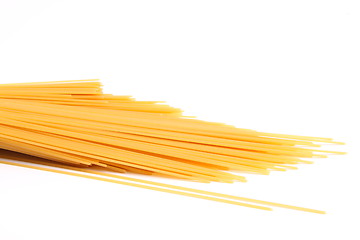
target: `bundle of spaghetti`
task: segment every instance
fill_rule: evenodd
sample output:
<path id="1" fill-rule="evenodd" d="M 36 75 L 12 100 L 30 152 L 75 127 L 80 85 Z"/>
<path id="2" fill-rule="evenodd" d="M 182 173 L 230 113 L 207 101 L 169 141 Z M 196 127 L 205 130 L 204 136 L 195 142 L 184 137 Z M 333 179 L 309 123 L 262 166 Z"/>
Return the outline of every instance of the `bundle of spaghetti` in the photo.
<path id="1" fill-rule="evenodd" d="M 0 102 L 0 112 L 2 117 L 0 125 L 0 144 L 1 148 L 72 164 L 84 166 L 90 166 L 94 165 L 116 169 L 146 173 L 158 173 L 180 178 L 206 182 L 215 181 L 222 182 L 245 181 L 245 178 L 231 171 L 240 171 L 261 174 L 267 174 L 272 170 L 297 169 L 293 165 L 299 163 L 310 163 L 299 158 L 327 157 L 322 153 L 331 153 L 330 151 L 316 150 L 302 147 L 307 146 L 311 147 L 318 146 L 314 141 L 318 142 L 335 143 L 330 139 L 264 133 L 246 129 L 241 129 L 221 124 L 185 118 L 177 115 L 160 113 L 153 109 L 154 103 L 147 103 L 148 107 L 130 111 L 119 109 L 107 108 L 111 101 L 102 103 L 104 107 L 85 105 L 78 101 L 81 96 L 83 100 L 92 100 L 96 102 L 96 98 L 103 96 L 100 85 L 97 81 L 77 81 L 73 82 L 60 82 L 1 85 L 0 92 L 4 96 Z M 68 102 L 75 100 L 76 105 L 68 105 L 66 101 L 49 100 L 50 96 L 69 96 Z M 47 101 L 33 99 L 44 95 L 49 97 Z M 22 97 L 32 96 L 31 99 L 14 97 Z"/>
<path id="2" fill-rule="evenodd" d="M 284 171 L 296 168 L 296 164 L 313 162 L 303 158 L 325 158 L 329 154 L 344 154 L 341 152 L 329 151 L 318 149 L 322 143 L 343 144 L 328 138 L 312 137 L 267 133 L 238 128 L 220 123 L 208 122 L 183 116 L 180 110 L 156 101 L 138 101 L 129 96 L 118 96 L 103 93 L 100 82 L 96 80 L 81 80 L 77 81 L 67 81 L 13 84 L 0 84 L 0 148 L 72 166 L 80 171 L 99 167 L 114 172 L 133 172 L 143 174 L 156 174 L 164 176 L 202 182 L 224 182 L 247 181 L 241 173 L 267 174 L 271 171 Z"/>

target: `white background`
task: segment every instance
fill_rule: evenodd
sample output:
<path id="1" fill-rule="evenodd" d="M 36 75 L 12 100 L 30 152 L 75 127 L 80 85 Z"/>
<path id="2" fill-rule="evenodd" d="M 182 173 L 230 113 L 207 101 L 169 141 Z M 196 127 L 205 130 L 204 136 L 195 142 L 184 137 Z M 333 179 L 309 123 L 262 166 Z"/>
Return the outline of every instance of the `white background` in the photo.
<path id="1" fill-rule="evenodd" d="M 195 115 L 202 119 L 229 123 L 244 128 L 273 132 L 315 136 L 332 137 L 348 144 L 340 147 L 325 146 L 329 149 L 347 151 L 348 155 L 316 160 L 316 164 L 300 166 L 300 170 L 274 173 L 269 176 L 249 176 L 249 183 L 219 184 L 174 183 L 204 189 L 325 210 L 329 214 L 319 215 L 280 209 L 268 212 L 89 180 L 9 166 L 0 165 L 0 239 L 8 240 L 17 239 L 218 239 L 360 239 L 359 228 L 359 116 L 360 10 L 358 1 L 305 1 L 156 1 L 103 1 L 38 1 L 0 0 L 0 83 L 101 78 L 108 93 L 131 95 L 143 100 L 165 100 L 177 107 L 183 108 L 188 115 Z"/>

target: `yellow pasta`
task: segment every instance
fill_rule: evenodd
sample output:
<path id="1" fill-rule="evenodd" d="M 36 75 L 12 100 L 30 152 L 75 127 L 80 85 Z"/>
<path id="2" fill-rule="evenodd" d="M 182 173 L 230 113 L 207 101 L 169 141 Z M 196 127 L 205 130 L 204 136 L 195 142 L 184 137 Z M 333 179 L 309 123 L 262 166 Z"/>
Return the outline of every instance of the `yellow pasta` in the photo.
<path id="1" fill-rule="evenodd" d="M 67 81 L 9 84 L 0 84 L 0 148 L 41 158 L 71 166 L 72 170 L 76 169 L 80 172 L 86 172 L 106 176 L 90 168 L 98 166 L 112 172 L 124 173 L 128 171 L 143 174 L 153 174 L 193 181 L 230 183 L 238 181 L 245 182 L 246 178 L 240 173 L 268 174 L 272 171 L 284 171 L 297 168 L 293 165 L 312 162 L 303 158 L 325 158 L 329 154 L 345 154 L 340 152 L 317 149 L 322 143 L 343 144 L 328 138 L 267 133 L 238 128 L 224 124 L 204 121 L 182 115 L 182 111 L 158 101 L 138 101 L 130 96 L 119 96 L 103 93 L 99 80 L 79 80 L 75 81 Z M 288 205 L 278 204 L 197 190 L 171 186 L 172 191 L 184 190 L 196 194 L 208 194 L 210 198 L 221 197 L 237 200 L 283 207 Z M 316 212 L 317 211 L 288 206 L 293 209 Z M 164 185 L 152 182 L 151 185 L 164 187 Z M 126 179 L 135 183 L 143 180 Z M 48 170 L 41 166 L 35 169 Z M 62 168 L 70 169 L 62 164 Z M 91 178 L 100 180 L 97 176 Z M 11 163 L 23 167 L 18 163 Z M 23 162 L 28 158 L 22 158 Z"/>

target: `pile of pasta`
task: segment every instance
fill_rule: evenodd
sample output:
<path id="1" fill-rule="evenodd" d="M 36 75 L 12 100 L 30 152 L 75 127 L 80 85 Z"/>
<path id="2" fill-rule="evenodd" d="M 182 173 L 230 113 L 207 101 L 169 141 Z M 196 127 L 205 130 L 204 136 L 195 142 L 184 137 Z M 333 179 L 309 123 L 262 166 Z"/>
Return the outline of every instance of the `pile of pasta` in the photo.
<path id="1" fill-rule="evenodd" d="M 269 210 L 269 208 L 240 202 L 245 201 L 280 206 L 273 203 L 215 193 L 169 185 L 127 177 L 115 173 L 133 172 L 140 174 L 150 174 L 201 182 L 220 182 L 229 183 L 247 180 L 241 173 L 268 174 L 272 171 L 285 171 L 289 169 L 296 169 L 296 164 L 311 163 L 310 158 L 325 158 L 329 154 L 343 154 L 343 153 L 318 149 L 321 143 L 343 144 L 329 138 L 311 137 L 267 133 L 238 128 L 221 123 L 207 122 L 184 116 L 181 110 L 156 101 L 138 101 L 129 96 L 117 96 L 103 93 L 101 83 L 97 80 L 80 80 L 76 81 L 65 81 L 11 84 L 0 84 L 0 149 L 0 157 L 22 161 L 18 162 L 0 161 L 3 163 L 80 176 L 96 178 L 107 182 L 111 178 L 126 180 L 126 184 L 132 184 L 169 191 L 174 193 L 213 200 L 219 199 L 223 202 Z M 319 213 L 323 212 L 315 210 L 306 210 Z M 305 208 L 291 207 L 306 211 Z M 228 197 L 233 200 L 223 200 Z"/>

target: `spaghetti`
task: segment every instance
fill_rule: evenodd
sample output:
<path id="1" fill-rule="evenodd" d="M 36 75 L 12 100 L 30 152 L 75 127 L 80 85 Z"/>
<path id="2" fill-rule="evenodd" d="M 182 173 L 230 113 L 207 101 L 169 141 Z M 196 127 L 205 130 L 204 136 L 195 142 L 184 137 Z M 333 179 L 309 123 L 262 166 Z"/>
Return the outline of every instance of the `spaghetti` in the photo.
<path id="1" fill-rule="evenodd" d="M 138 101 L 129 96 L 117 96 L 103 93 L 100 82 L 96 80 L 80 80 L 36 83 L 0 84 L 0 148 L 52 161 L 47 163 L 38 159 L 30 160 L 42 165 L 60 167 L 64 169 L 100 175 L 91 177 L 78 173 L 72 175 L 107 181 L 102 178 L 105 176 L 123 180 L 127 177 L 109 175 L 91 170 L 92 165 L 114 172 L 132 172 L 144 174 L 154 174 L 201 182 L 222 182 L 229 183 L 237 181 L 245 182 L 246 178 L 238 173 L 268 174 L 272 171 L 284 171 L 297 168 L 293 165 L 312 162 L 303 158 L 325 158 L 329 154 L 345 154 L 340 152 L 317 149 L 322 143 L 343 144 L 328 138 L 312 137 L 267 133 L 246 129 L 242 129 L 219 123 L 207 122 L 184 116 L 181 110 L 156 101 Z M 235 200 L 248 201 L 255 203 L 320 213 L 324 212 L 301 208 L 192 189 L 171 186 L 169 192 L 179 194 L 179 190 L 191 195 L 201 194 L 210 195 L 206 199 L 222 197 L 229 198 L 225 202 L 231 203 Z M 3 163 L 66 174 L 71 173 L 46 167 L 0 161 Z M 160 183 L 146 182 L 153 186 L 149 189 L 164 191 L 157 188 L 166 187 Z M 137 186 L 144 180 L 125 179 L 132 182 L 131 186 Z M 16 157 L 27 163 L 29 157 Z M 237 204 L 254 208 L 248 204 Z M 6 156 L 10 156 L 9 152 L 5 150 Z M 259 209 L 270 210 L 264 207 Z"/>

